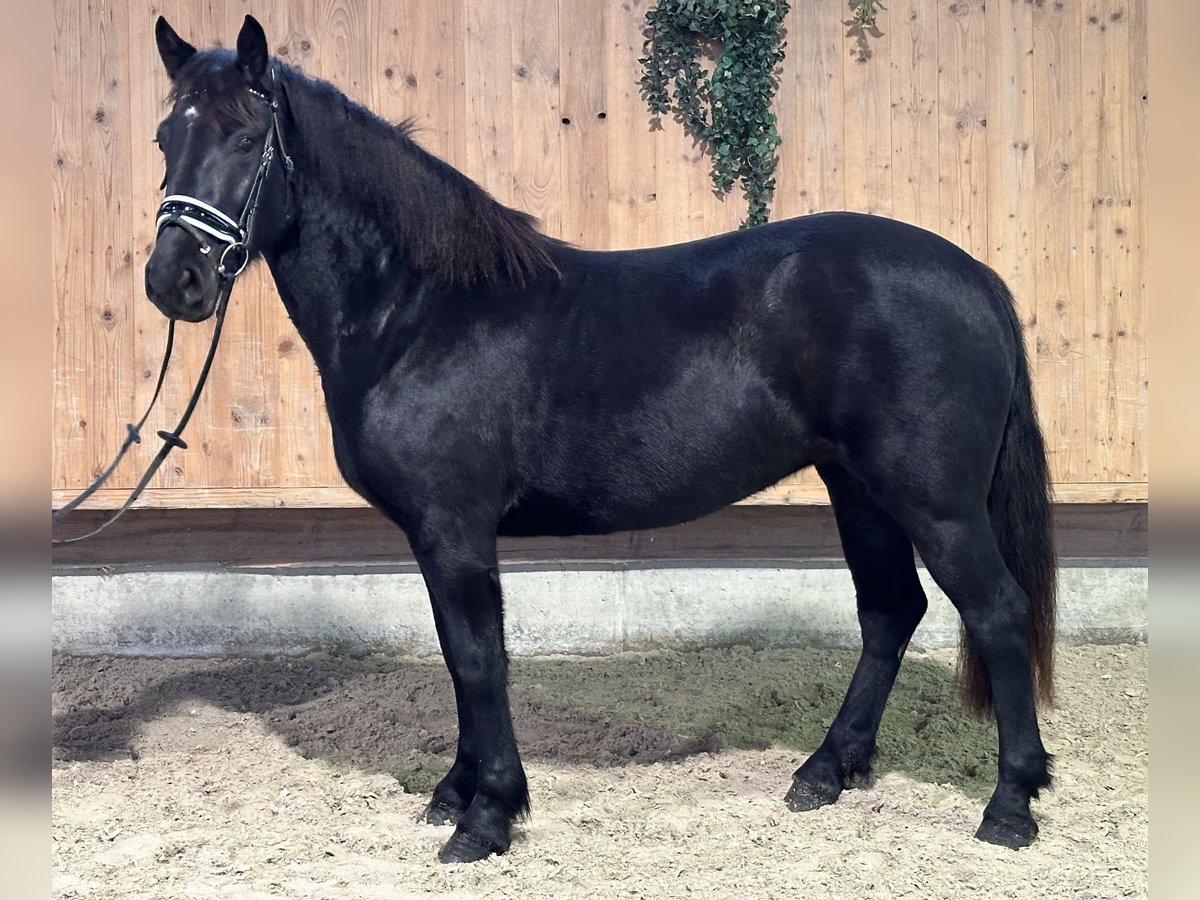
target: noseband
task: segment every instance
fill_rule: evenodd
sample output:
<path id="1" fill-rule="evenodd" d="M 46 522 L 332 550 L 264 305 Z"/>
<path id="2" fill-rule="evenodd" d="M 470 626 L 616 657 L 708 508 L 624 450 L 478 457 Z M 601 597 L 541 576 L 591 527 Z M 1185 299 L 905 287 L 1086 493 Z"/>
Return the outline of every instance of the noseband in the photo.
<path id="1" fill-rule="evenodd" d="M 210 238 L 224 245 L 214 264 L 221 279 L 235 279 L 248 264 L 250 256 L 247 244 L 262 191 L 274 157 L 277 143 L 287 174 L 293 171 L 293 161 L 284 148 L 278 124 L 278 102 L 274 97 L 247 86 L 248 91 L 268 104 L 271 109 L 271 123 L 268 128 L 258 166 L 239 219 L 235 220 L 214 206 L 189 195 L 177 194 L 166 196 L 158 208 L 155 233 L 160 236 L 166 227 L 173 225 L 183 228 L 197 241 L 201 254 L 211 259 L 213 247 Z"/>
<path id="2" fill-rule="evenodd" d="M 52 539 L 52 545 L 75 543 L 100 533 L 129 509 L 174 448 L 187 449 L 181 434 L 193 413 L 209 373 L 220 337 L 230 294 L 235 280 L 249 263 L 248 241 L 262 191 L 277 148 L 290 180 L 294 165 L 284 146 L 278 123 L 278 100 L 251 87 L 246 88 L 269 105 L 271 109 L 271 122 L 266 135 L 259 163 L 240 217 L 236 221 L 214 206 L 188 195 L 170 195 L 161 202 L 157 212 L 156 234 L 173 225 L 182 228 L 198 242 L 200 253 L 212 261 L 213 240 L 224 245 L 214 263 L 219 280 L 213 337 L 198 380 L 185 410 L 174 430 L 156 432 L 164 443 L 152 462 L 122 506 L 98 527 L 85 534 L 69 538 Z M 140 432 L 160 394 L 172 352 L 175 320 L 170 319 L 166 346 L 153 397 L 140 421 L 127 425 L 127 436 L 112 463 L 78 496 L 52 515 L 53 523 L 60 522 L 104 484 L 132 445 L 141 441 Z"/>

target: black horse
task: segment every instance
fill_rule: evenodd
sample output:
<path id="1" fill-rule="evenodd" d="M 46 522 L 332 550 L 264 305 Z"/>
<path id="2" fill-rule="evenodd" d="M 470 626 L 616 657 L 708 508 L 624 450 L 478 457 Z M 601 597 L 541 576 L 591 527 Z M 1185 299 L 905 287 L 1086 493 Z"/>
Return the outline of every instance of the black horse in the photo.
<path id="1" fill-rule="evenodd" d="M 172 82 L 171 111 L 159 128 L 169 194 L 145 277 L 148 297 L 168 317 L 196 322 L 212 315 L 226 279 L 210 242 L 239 243 L 228 223 L 245 227 L 247 254 L 266 259 L 285 306 L 320 369 L 340 471 L 351 486 L 406 533 L 423 573 L 458 705 L 458 755 L 423 816 L 430 823 L 458 823 L 439 858 L 467 862 L 508 849 L 512 823 L 530 808 L 510 715 L 496 535 L 595 534 L 662 526 L 705 515 L 812 465 L 827 485 L 857 596 L 864 647 L 845 700 L 822 745 L 796 772 L 785 802 L 798 812 L 834 802 L 845 788 L 868 781 L 879 721 L 907 644 L 927 606 L 914 563 L 914 547 L 963 618 L 963 691 L 973 708 L 996 713 L 1000 776 L 976 836 L 1011 848 L 1027 845 L 1037 834 L 1029 800 L 1051 782 L 1034 703 L 1051 697 L 1055 581 L 1044 443 L 1034 414 L 1027 361 L 1011 296 L 997 274 L 938 236 L 888 219 L 845 213 L 814 215 L 675 246 L 624 252 L 585 251 L 540 235 L 529 215 L 501 206 L 474 183 L 412 142 L 409 126 L 388 124 L 332 88 L 270 58 L 261 25 L 247 16 L 234 50 L 196 51 L 159 18 L 157 45 Z"/>

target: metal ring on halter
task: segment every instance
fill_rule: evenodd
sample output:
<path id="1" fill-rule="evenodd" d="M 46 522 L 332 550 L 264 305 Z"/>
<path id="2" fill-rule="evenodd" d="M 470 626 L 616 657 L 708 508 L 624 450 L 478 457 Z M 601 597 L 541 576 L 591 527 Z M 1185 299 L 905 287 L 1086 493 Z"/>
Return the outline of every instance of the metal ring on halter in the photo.
<path id="1" fill-rule="evenodd" d="M 236 278 L 246 267 L 250 258 L 247 246 L 244 242 L 239 241 L 226 246 L 222 252 L 216 270 L 219 275 L 227 277 Z M 238 250 L 241 254 L 240 262 L 232 273 L 227 268 L 227 257 L 230 251 Z"/>

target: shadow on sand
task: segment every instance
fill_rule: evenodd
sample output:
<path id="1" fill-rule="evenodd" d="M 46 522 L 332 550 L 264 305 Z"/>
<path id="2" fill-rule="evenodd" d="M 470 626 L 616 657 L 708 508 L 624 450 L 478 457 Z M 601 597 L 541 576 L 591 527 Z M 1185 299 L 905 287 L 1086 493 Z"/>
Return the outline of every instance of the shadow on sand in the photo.
<path id="1" fill-rule="evenodd" d="M 336 765 L 392 774 L 410 792 L 429 792 L 453 757 L 456 723 L 452 687 L 441 661 L 416 661 L 376 656 L 355 659 L 320 655 L 294 659 L 146 659 L 57 657 L 54 662 L 54 760 L 128 758 L 139 743 L 139 722 L 171 712 L 182 703 L 207 702 L 228 710 L 256 714 L 299 754 Z M 726 748 L 781 748 L 807 755 L 817 748 L 843 697 L 858 654 L 842 650 L 758 650 L 735 648 L 594 658 L 514 659 L 511 698 L 523 758 L 594 767 L 665 761 Z M 880 732 L 876 772 L 899 771 L 926 782 L 951 784 L 972 797 L 987 797 L 995 781 L 995 725 L 970 718 L 959 703 L 951 669 L 941 661 L 909 657 L 904 664 Z"/>

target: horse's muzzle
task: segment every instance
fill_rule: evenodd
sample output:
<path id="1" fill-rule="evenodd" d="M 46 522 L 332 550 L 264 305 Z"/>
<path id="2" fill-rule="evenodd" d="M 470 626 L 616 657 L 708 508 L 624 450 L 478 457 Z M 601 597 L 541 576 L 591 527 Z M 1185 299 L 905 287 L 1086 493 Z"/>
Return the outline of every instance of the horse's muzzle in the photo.
<path id="1" fill-rule="evenodd" d="M 147 296 L 164 315 L 173 319 L 190 322 L 200 322 L 210 317 L 215 309 L 219 284 L 215 270 L 208 260 L 202 258 L 194 241 L 181 229 L 167 228 L 160 235 L 145 267 L 145 288 Z"/>

